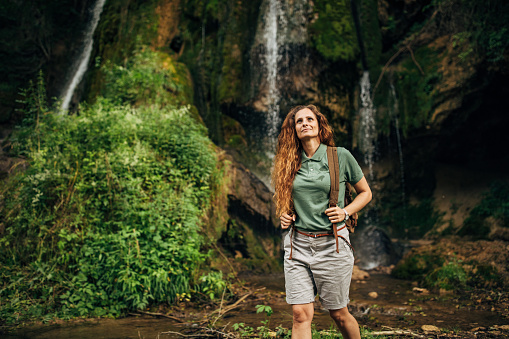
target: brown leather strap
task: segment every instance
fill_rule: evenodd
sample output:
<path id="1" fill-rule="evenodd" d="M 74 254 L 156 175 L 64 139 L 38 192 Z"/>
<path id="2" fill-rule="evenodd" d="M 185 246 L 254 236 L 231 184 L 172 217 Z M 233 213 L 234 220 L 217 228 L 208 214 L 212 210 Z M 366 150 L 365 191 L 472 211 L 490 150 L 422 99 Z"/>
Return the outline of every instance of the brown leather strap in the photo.
<path id="1" fill-rule="evenodd" d="M 293 259 L 292 255 L 293 249 L 293 242 L 292 238 L 294 230 L 294 225 L 292 224 L 290 232 L 290 243 L 291 249 L 290 251 L 289 260 L 292 260 Z"/>
<path id="2" fill-rule="evenodd" d="M 327 146 L 327 152 L 328 164 L 330 176 L 330 184 L 331 186 L 329 198 L 329 207 L 333 207 L 337 206 L 338 202 L 339 194 L 339 162 L 337 152 L 337 148 L 335 147 Z M 337 224 L 333 222 L 333 233 L 335 238 L 336 244 L 336 250 L 339 254 L 339 248 L 338 233 Z"/>
<path id="3" fill-rule="evenodd" d="M 337 206 L 339 197 L 339 161 L 336 147 L 327 146 L 327 152 L 328 164 L 331 182 L 331 188 L 329 198 L 329 207 Z"/>
<path id="4" fill-rule="evenodd" d="M 296 230 L 297 233 L 310 237 L 316 238 L 319 237 L 329 236 L 333 236 L 333 234 L 332 232 L 324 233 L 315 234 L 311 233 L 306 233 L 299 230 Z"/>

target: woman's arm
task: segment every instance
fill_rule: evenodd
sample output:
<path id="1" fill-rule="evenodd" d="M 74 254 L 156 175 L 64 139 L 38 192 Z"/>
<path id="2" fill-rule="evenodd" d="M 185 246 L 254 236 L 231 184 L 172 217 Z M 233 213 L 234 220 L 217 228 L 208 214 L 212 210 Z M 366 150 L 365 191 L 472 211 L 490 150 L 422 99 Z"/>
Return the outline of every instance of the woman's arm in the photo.
<path id="1" fill-rule="evenodd" d="M 349 215 L 351 215 L 359 211 L 363 208 L 371 201 L 372 197 L 371 190 L 364 176 L 362 179 L 354 185 L 357 195 L 350 205 L 345 207 L 345 209 Z M 336 206 L 326 209 L 325 213 L 329 218 L 332 223 L 337 223 L 342 222 L 345 218 L 345 214 L 342 208 Z"/>

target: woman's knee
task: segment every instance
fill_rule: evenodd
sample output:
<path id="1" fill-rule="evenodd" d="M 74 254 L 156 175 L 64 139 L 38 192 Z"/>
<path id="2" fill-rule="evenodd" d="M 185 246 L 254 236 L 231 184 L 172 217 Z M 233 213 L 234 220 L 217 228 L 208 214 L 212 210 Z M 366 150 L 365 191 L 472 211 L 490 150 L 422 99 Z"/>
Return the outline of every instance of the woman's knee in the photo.
<path id="1" fill-rule="evenodd" d="M 311 302 L 311 304 L 297 305 L 293 305 L 293 319 L 294 323 L 307 323 L 312 321 L 314 313 L 314 306 Z"/>
<path id="2" fill-rule="evenodd" d="M 329 313 L 331 317 L 335 322 L 339 324 L 343 324 L 350 320 L 352 316 L 349 312 L 347 307 L 344 308 L 336 310 L 330 310 Z"/>

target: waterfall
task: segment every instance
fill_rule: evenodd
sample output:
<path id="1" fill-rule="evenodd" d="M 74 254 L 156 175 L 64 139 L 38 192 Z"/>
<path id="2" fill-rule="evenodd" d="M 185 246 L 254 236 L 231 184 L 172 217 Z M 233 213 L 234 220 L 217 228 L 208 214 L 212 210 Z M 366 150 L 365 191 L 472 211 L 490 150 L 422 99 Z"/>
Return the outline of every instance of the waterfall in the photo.
<path id="1" fill-rule="evenodd" d="M 287 25 L 285 16 L 283 12 L 280 0 L 268 0 L 268 5 L 264 17 L 263 41 L 265 46 L 265 52 L 263 59 L 265 70 L 265 79 L 267 83 L 267 115 L 269 144 L 267 148 L 271 150 L 275 149 L 276 139 L 278 133 L 279 117 L 280 110 L 279 106 L 280 98 L 280 93 L 277 85 L 279 69 L 278 64 L 282 57 L 281 51 L 284 41 L 283 33 Z"/>
<path id="2" fill-rule="evenodd" d="M 359 140 L 360 148 L 364 155 L 364 160 L 369 170 L 369 179 L 373 180 L 374 176 L 373 169 L 374 159 L 376 152 L 376 137 L 377 139 L 375 120 L 374 114 L 375 116 L 376 111 L 373 105 L 371 94 L 371 87 L 369 73 L 366 69 L 363 73 L 360 83 L 361 95 L 361 106 L 359 112 L 360 119 Z"/>
<path id="3" fill-rule="evenodd" d="M 98 23 L 106 0 L 97 0 L 91 12 L 92 17 L 86 28 L 84 36 L 84 43 L 81 52 L 71 68 L 74 73 L 71 79 L 65 88 L 61 107 L 60 114 L 64 114 L 68 110 L 70 102 L 76 88 L 83 78 L 88 66 L 93 47 L 93 36 Z"/>
<path id="4" fill-rule="evenodd" d="M 393 100 L 393 110 L 392 108 L 393 116 L 395 121 L 395 125 L 397 141 L 399 158 L 400 163 L 401 179 L 402 201 L 404 206 L 406 200 L 405 191 L 404 165 L 402 148 L 399 124 L 399 106 L 397 98 L 395 89 L 393 84 L 391 81 L 390 85 L 390 89 Z M 406 218 L 406 211 L 404 216 Z"/>

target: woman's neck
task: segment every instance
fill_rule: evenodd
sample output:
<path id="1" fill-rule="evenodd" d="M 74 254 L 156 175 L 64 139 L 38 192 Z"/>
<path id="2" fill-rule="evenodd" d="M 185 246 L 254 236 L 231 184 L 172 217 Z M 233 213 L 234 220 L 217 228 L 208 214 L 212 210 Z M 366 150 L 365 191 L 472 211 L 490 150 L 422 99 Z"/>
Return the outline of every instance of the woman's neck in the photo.
<path id="1" fill-rule="evenodd" d="M 310 158 L 313 156 L 320 145 L 321 144 L 319 139 L 317 138 L 311 138 L 313 139 L 301 140 L 302 146 L 307 157 Z"/>

